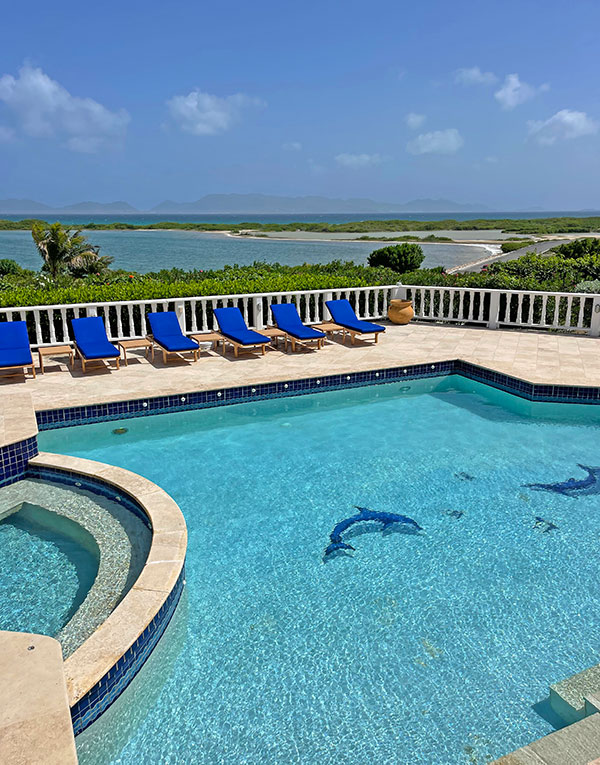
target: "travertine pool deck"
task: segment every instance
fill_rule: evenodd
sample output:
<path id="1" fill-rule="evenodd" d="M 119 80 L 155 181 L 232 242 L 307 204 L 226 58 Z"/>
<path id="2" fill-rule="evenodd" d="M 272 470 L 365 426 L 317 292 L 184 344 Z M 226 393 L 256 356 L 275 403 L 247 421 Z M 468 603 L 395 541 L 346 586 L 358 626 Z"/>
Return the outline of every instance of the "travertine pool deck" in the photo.
<path id="1" fill-rule="evenodd" d="M 61 647 L 57 640 L 47 636 L 1 631 L 0 636 L 0 673 L 2 692 L 0 696 L 0 762 L 13 765 L 76 765 L 77 759 L 66 686 L 64 677 Z"/>
<path id="2" fill-rule="evenodd" d="M 5 393 L 25 392 L 31 394 L 35 410 L 60 408 L 261 383 L 392 367 L 407 364 L 431 363 L 459 359 L 535 383 L 593 386 L 600 386 L 600 339 L 586 336 L 564 335 L 547 332 L 531 332 L 413 323 L 406 326 L 389 325 L 378 343 L 362 342 L 352 346 L 336 339 L 328 341 L 322 350 L 303 350 L 285 353 L 282 345 L 269 349 L 265 356 L 255 353 L 241 353 L 237 360 L 231 351 L 224 357 L 221 351 L 204 351 L 197 363 L 176 359 L 164 365 L 158 353 L 153 361 L 144 358 L 143 350 L 128 353 L 129 364 L 118 369 L 100 362 L 84 375 L 78 363 L 73 370 L 60 360 L 46 359 L 45 375 L 0 377 L 0 398 Z"/>

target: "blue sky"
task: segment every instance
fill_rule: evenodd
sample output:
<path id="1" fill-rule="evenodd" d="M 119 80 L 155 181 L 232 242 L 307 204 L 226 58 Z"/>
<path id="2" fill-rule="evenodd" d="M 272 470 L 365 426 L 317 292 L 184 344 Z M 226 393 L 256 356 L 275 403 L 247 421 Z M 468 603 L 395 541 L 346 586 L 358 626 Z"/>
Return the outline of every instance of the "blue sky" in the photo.
<path id="1" fill-rule="evenodd" d="M 497 209 L 557 209 L 600 208 L 600 98 L 597 45 L 600 5 L 596 0 L 527 0 L 496 2 L 308 2 L 298 4 L 271 2 L 170 3 L 112 2 L 92 4 L 30 1 L 3 8 L 3 44 L 0 59 L 0 197 L 26 197 L 57 205 L 85 200 L 108 201 L 121 199 L 145 209 L 165 199 L 189 201 L 208 193 L 254 193 L 361 197 L 400 202 L 419 197 L 446 197 L 457 201 L 480 202 Z"/>

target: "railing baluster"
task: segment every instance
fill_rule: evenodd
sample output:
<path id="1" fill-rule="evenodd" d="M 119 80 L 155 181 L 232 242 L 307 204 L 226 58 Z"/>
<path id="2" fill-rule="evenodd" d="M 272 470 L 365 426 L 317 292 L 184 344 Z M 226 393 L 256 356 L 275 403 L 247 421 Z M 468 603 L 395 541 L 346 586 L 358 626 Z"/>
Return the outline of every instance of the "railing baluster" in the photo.
<path id="1" fill-rule="evenodd" d="M 571 324 L 571 319 L 572 305 L 573 299 L 570 295 L 567 299 L 567 307 L 564 325 L 565 328 L 570 328 Z"/>
<path id="2" fill-rule="evenodd" d="M 56 329 L 54 319 L 54 309 L 50 309 L 48 312 L 49 317 L 50 337 L 50 343 L 53 344 L 57 343 L 56 333 Z"/>
<path id="3" fill-rule="evenodd" d="M 577 329 L 582 329 L 584 325 L 583 326 L 584 312 L 586 299 L 581 297 L 579 299 L 580 306 L 579 309 L 577 324 Z"/>

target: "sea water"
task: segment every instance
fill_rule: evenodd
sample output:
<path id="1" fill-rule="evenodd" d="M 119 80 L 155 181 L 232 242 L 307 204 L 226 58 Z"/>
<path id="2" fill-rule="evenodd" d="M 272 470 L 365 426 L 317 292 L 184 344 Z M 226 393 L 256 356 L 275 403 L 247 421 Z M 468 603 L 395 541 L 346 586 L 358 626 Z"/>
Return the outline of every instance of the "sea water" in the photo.
<path id="1" fill-rule="evenodd" d="M 334 260 L 349 261 L 365 264 L 370 253 L 385 244 L 373 242 L 321 241 L 234 237 L 222 234 L 177 230 L 136 230 L 132 231 L 94 230 L 85 233 L 91 243 L 100 247 L 100 253 L 115 258 L 111 268 L 130 270 L 143 273 L 167 268 L 196 269 L 220 269 L 227 265 L 249 265 L 256 261 L 279 262 L 285 265 L 299 265 L 305 263 L 326 263 Z M 423 267 L 444 266 L 449 267 L 489 257 L 490 249 L 469 245 L 425 244 Z M 41 260 L 29 231 L 0 231 L 0 259 L 12 259 L 25 268 L 40 270 Z"/>

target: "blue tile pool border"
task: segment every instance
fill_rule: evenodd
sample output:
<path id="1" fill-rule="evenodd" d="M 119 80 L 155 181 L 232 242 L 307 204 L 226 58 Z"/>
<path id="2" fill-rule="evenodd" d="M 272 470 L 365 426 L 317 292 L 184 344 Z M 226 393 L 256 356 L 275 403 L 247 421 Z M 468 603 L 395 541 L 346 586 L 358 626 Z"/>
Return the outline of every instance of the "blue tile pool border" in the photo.
<path id="1" fill-rule="evenodd" d="M 113 703 L 132 681 L 148 658 L 166 629 L 174 613 L 182 593 L 185 582 L 185 568 L 183 568 L 174 587 L 156 615 L 132 645 L 97 684 L 71 708 L 71 716 L 75 737 L 95 721 Z"/>
<path id="2" fill-rule="evenodd" d="M 167 627 L 179 601 L 185 582 L 185 567 L 183 567 L 177 581 L 161 607 L 152 620 L 129 648 L 112 667 L 71 709 L 71 715 L 74 733 L 76 736 L 91 724 L 112 704 L 131 682 L 146 661 Z M 151 524 L 144 510 L 133 497 L 121 489 L 117 489 L 106 481 L 72 471 L 51 467 L 29 465 L 21 477 L 39 479 L 73 487 L 91 492 L 118 502 L 135 514 L 151 529 Z"/>
<path id="3" fill-rule="evenodd" d="M 311 393 L 372 385 L 394 383 L 409 379 L 427 378 L 457 374 L 532 401 L 596 404 L 600 403 L 600 387 L 589 387 L 539 384 L 529 382 L 461 360 L 452 360 L 433 363 L 401 366 L 358 372 L 225 388 L 91 405 L 38 411 L 36 415 L 40 431 L 92 423 L 250 402 L 265 399 L 303 395 Z"/>
<path id="4" fill-rule="evenodd" d="M 151 524 L 149 518 L 135 499 L 122 489 L 118 489 L 107 481 L 60 468 L 53 468 L 29 464 L 26 469 L 24 477 L 54 482 L 90 492 L 116 502 L 125 507 L 142 521 L 147 528 L 151 529 Z"/>
<path id="5" fill-rule="evenodd" d="M 22 479 L 25 475 L 27 468 L 28 461 L 38 453 L 37 437 L 33 437 L 0 448 L 0 487 L 6 486 L 17 481 Z"/>

